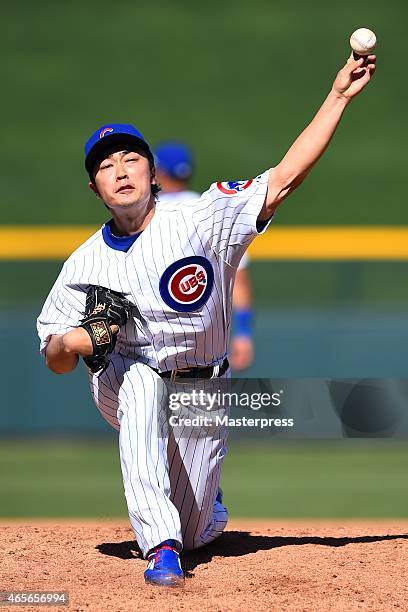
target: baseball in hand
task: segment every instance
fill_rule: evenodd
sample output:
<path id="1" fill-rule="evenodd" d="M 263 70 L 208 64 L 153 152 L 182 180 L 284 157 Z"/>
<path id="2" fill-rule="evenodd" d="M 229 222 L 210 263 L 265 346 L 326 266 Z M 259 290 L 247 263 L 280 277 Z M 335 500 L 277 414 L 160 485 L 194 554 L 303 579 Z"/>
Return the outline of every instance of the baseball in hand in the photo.
<path id="1" fill-rule="evenodd" d="M 360 28 L 353 32 L 350 38 L 350 45 L 354 52 L 361 56 L 366 56 L 372 54 L 374 49 L 376 45 L 376 36 L 374 32 L 369 29 L 365 28 Z"/>

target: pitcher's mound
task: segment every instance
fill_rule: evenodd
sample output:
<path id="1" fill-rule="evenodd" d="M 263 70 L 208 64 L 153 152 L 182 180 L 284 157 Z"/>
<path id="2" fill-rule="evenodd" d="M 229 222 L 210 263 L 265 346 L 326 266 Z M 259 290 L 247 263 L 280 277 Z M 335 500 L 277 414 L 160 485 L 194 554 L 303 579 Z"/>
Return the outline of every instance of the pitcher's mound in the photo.
<path id="1" fill-rule="evenodd" d="M 160 611 L 189 610 L 230 612 L 245 611 L 346 611 L 408 609 L 408 522 L 403 520 L 381 521 L 319 521 L 234 520 L 230 522 L 228 530 L 214 543 L 198 551 L 183 554 L 183 564 L 187 577 L 184 589 L 155 588 L 144 584 L 143 574 L 146 563 L 141 557 L 127 521 L 39 521 L 26 519 L 1 523 L 0 553 L 2 562 L 0 591 L 68 591 L 70 599 L 69 607 L 47 607 L 46 610 L 133 612 L 137 610 Z M 18 610 L 38 611 L 39 607 L 18 606 Z"/>

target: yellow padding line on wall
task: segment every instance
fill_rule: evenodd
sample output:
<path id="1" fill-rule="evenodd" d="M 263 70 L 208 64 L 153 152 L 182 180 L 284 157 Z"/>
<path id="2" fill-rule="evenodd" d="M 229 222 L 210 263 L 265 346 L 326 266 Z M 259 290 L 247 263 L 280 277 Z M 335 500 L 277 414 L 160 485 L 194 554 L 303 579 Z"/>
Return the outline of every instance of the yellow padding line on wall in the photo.
<path id="1" fill-rule="evenodd" d="M 251 258 L 256 260 L 408 260 L 408 226 L 275 226 L 254 241 L 249 250 Z M 94 226 L 0 226 L 0 260 L 64 260 L 82 243 L 98 229 Z"/>

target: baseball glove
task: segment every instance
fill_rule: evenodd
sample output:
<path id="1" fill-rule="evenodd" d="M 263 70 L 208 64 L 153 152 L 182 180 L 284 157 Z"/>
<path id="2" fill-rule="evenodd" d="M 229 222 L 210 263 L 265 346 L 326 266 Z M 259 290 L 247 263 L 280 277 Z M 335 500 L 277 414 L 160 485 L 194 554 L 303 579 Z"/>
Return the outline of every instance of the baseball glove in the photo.
<path id="1" fill-rule="evenodd" d="M 97 286 L 90 286 L 87 295 L 85 307 L 85 316 L 79 327 L 84 328 L 90 336 L 93 347 L 93 354 L 84 358 L 84 362 L 93 373 L 102 372 L 108 367 L 110 359 L 109 356 L 114 349 L 116 342 L 116 334 L 112 332 L 110 325 L 116 325 L 120 327 L 125 324 L 130 315 L 131 307 L 131 303 L 120 294 L 112 290 Z"/>

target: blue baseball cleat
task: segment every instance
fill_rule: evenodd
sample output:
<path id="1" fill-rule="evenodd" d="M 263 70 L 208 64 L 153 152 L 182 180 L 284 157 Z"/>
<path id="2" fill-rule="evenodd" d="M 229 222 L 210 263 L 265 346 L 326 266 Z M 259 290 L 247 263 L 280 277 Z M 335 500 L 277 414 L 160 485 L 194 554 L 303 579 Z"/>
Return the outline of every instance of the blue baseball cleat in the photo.
<path id="1" fill-rule="evenodd" d="M 146 570 L 144 576 L 147 583 L 158 586 L 162 586 L 179 587 L 184 586 L 184 574 L 180 562 L 180 558 L 178 550 L 169 541 L 165 541 L 158 547 L 154 549 L 148 554 L 147 558 L 149 562 Z"/>

